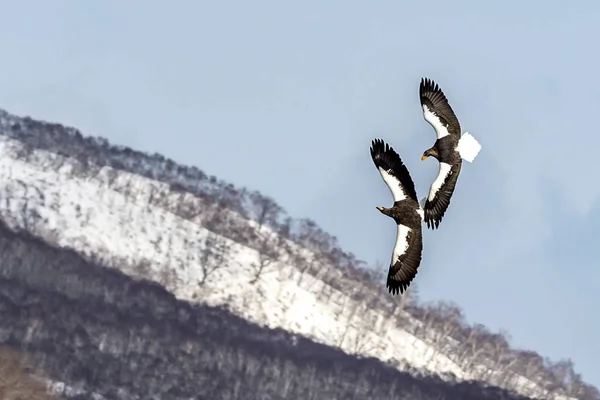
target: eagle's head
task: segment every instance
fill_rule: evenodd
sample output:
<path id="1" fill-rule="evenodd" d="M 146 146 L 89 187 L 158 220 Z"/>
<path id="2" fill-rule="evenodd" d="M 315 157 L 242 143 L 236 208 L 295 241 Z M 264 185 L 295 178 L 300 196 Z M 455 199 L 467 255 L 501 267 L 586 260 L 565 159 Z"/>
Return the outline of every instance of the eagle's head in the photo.
<path id="1" fill-rule="evenodd" d="M 383 214 L 387 215 L 391 217 L 391 209 L 386 208 L 381 206 L 376 206 L 377 209 Z"/>
<path id="2" fill-rule="evenodd" d="M 422 160 L 422 161 L 431 156 L 437 159 L 438 159 L 439 154 L 436 148 L 434 147 L 427 149 L 423 154 L 421 158 Z"/>

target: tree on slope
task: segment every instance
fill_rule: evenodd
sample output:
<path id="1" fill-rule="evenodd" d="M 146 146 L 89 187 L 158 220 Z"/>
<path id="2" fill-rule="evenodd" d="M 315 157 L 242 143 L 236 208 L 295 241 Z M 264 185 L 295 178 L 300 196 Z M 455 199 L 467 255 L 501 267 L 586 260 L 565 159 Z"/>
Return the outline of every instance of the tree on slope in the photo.
<path id="1" fill-rule="evenodd" d="M 258 224 L 258 230 L 263 226 L 274 227 L 277 223 L 280 216 L 284 211 L 282 207 L 277 204 L 273 199 L 256 191 L 250 193 L 250 212 L 251 216 Z"/>
<path id="2" fill-rule="evenodd" d="M 232 255 L 233 249 L 230 241 L 223 237 L 207 230 L 208 233 L 203 241 L 200 251 L 200 265 L 202 274 L 198 282 L 199 286 L 204 286 L 210 276 L 219 269 L 223 268 L 228 265 Z"/>
<path id="3" fill-rule="evenodd" d="M 251 284 L 255 284 L 264 274 L 274 272 L 281 258 L 281 252 L 280 254 L 283 239 L 280 235 L 273 235 L 268 232 L 259 232 L 259 239 L 257 251 L 257 260 L 250 264 L 253 276 L 250 282 Z"/>

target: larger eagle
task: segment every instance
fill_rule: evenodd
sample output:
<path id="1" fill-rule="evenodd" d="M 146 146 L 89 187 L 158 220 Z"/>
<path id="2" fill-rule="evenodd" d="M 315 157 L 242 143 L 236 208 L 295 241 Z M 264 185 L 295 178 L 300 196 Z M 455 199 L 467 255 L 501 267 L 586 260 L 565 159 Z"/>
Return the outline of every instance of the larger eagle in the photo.
<path id="1" fill-rule="evenodd" d="M 461 135 L 461 126 L 446 97 L 438 85 L 429 79 L 423 78 L 420 83 L 419 94 L 424 118 L 435 130 L 437 138 L 433 146 L 425 151 L 422 156 L 422 161 L 431 156 L 437 159 L 439 163 L 439 173 L 431 185 L 429 193 L 424 203 L 425 221 L 430 229 L 434 229 L 438 227 L 450 203 L 461 169 L 463 159 L 472 163 L 482 147 L 473 136 L 467 132 Z"/>
<path id="2" fill-rule="evenodd" d="M 422 223 L 424 214 L 418 200 L 414 184 L 406 167 L 399 156 L 392 147 L 380 139 L 374 139 L 370 151 L 374 163 L 392 194 L 394 203 L 390 209 L 380 206 L 375 207 L 382 213 L 392 218 L 397 225 L 397 235 L 389 269 L 386 286 L 392 295 L 404 292 L 415 277 L 421 261 L 422 251 Z"/>

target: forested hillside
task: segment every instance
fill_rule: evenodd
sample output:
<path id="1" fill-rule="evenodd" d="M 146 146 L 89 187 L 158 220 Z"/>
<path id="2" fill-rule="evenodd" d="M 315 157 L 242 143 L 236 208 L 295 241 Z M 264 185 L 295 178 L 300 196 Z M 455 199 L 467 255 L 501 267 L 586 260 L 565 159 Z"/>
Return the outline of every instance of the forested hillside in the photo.
<path id="1" fill-rule="evenodd" d="M 189 321 L 190 313 L 200 313 L 196 318 L 204 318 L 208 315 L 217 315 L 222 324 L 214 323 L 211 334 L 225 341 L 212 345 L 220 349 L 199 363 L 197 350 L 189 350 L 183 358 L 188 361 L 179 361 L 180 354 L 160 354 L 166 358 L 160 361 L 155 354 L 152 360 L 129 362 L 117 368 L 131 368 L 130 381 L 137 373 L 152 374 L 159 366 L 164 369 L 168 363 L 176 359 L 178 365 L 187 365 L 190 371 L 205 371 L 206 376 L 211 376 L 209 371 L 238 379 L 241 393 L 254 385 L 260 390 L 273 390 L 283 396 L 281 390 L 289 390 L 296 396 L 310 397 L 306 391 L 313 383 L 300 387 L 298 382 L 283 385 L 285 378 L 254 371 L 245 364 L 268 365 L 273 369 L 273 374 L 285 371 L 306 377 L 307 382 L 318 382 L 324 388 L 336 386 L 340 393 L 320 392 L 316 398 L 365 398 L 365 393 L 373 393 L 371 398 L 390 398 L 390 391 L 399 393 L 397 387 L 418 387 L 421 392 L 427 393 L 424 398 L 436 398 L 429 390 L 443 391 L 447 398 L 469 398 L 468 392 L 451 392 L 468 386 L 472 390 L 483 390 L 476 384 L 454 386 L 450 383 L 443 383 L 437 378 L 426 378 L 416 381 L 410 375 L 416 367 L 407 355 L 404 360 L 398 358 L 385 339 L 386 332 L 392 328 L 408 332 L 415 339 L 414 346 L 422 342 L 435 349 L 418 367 L 421 372 L 436 372 L 441 357 L 453 366 L 439 371 L 445 382 L 453 382 L 457 379 L 474 379 L 497 386 L 542 398 L 560 398 L 564 396 L 587 400 L 600 399 L 598 390 L 582 381 L 569 360 L 551 361 L 532 351 L 512 348 L 509 343 L 508 333 L 502 332 L 491 332 L 481 325 L 468 325 L 458 305 L 445 302 L 426 304 L 419 302 L 414 290 L 409 290 L 410 295 L 398 298 L 390 296 L 382 285 L 384 281 L 379 269 L 372 269 L 349 253 L 342 250 L 333 237 L 322 230 L 310 219 L 295 219 L 286 214 L 285 210 L 272 199 L 255 191 L 235 187 L 212 176 L 208 176 L 196 167 L 182 166 L 157 154 L 151 156 L 127 148 L 110 145 L 105 139 L 84 137 L 75 129 L 18 117 L 2 112 L 0 116 L 0 129 L 6 140 L 3 154 L 16 161 L 5 161 L 5 179 L 11 178 L 2 188 L 3 217 L 9 227 L 29 231 L 42 238 L 46 243 L 30 237 L 23 239 L 27 233 L 20 233 L 17 247 L 22 257 L 34 257 L 37 252 L 23 249 L 33 246 L 54 254 L 59 259 L 66 257 L 66 250 L 50 249 L 49 244 L 64 246 L 66 242 L 64 230 L 57 229 L 52 210 L 58 215 L 66 214 L 61 208 L 64 201 L 36 182 L 24 180 L 28 175 L 18 171 L 16 160 L 32 167 L 31 171 L 42 170 L 54 173 L 66 180 L 85 180 L 128 199 L 138 207 L 143 203 L 154 214 L 160 209 L 177 217 L 180 225 L 189 231 L 191 224 L 198 224 L 210 234 L 204 235 L 193 259 L 181 259 L 180 270 L 186 270 L 186 263 L 197 262 L 201 273 L 191 282 L 187 271 L 182 275 L 180 271 L 173 268 L 161 268 L 158 282 L 132 282 L 132 276 L 146 276 L 154 268 L 139 257 L 128 254 L 126 248 L 113 249 L 110 244 L 99 245 L 88 251 L 89 246 L 78 248 L 78 243 L 83 243 L 90 238 L 73 239 L 68 243 L 78 254 L 68 253 L 72 259 L 48 268 L 42 257 L 38 260 L 2 262 L 4 280 L 0 292 L 7 299 L 1 311 L 14 316 L 35 314 L 39 320 L 40 307 L 64 308 L 65 326 L 56 329 L 66 335 L 69 331 L 80 332 L 83 339 L 77 339 L 74 343 L 89 343 L 81 346 L 91 352 L 81 360 L 91 357 L 109 357 L 110 352 L 98 344 L 90 345 L 90 341 L 98 340 L 95 334 L 90 334 L 100 325 L 116 331 L 110 335 L 125 335 L 119 329 L 127 329 L 131 338 L 118 343 L 134 343 L 133 337 L 151 341 L 171 340 L 160 335 L 171 335 L 178 340 L 183 340 L 178 329 L 188 330 L 201 329 Z M 244 267 L 250 275 L 249 284 L 258 288 L 261 281 L 268 279 L 267 275 L 283 271 L 287 282 L 301 287 L 308 282 L 321 282 L 312 289 L 321 304 L 335 303 L 339 299 L 348 297 L 352 302 L 345 301 L 338 312 L 350 321 L 359 308 L 370 311 L 374 319 L 369 325 L 372 332 L 360 331 L 368 328 L 355 326 L 354 345 L 348 345 L 345 332 L 338 345 L 347 352 L 358 354 L 395 354 L 389 361 L 395 369 L 384 367 L 382 363 L 374 360 L 362 361 L 341 352 L 301 338 L 281 330 L 273 331 L 253 325 L 222 309 L 212 308 L 179 300 L 168 292 L 177 287 L 194 285 L 197 289 L 194 294 L 195 300 L 202 302 L 208 297 L 204 288 L 211 287 L 211 279 L 220 276 L 230 265 L 230 261 L 236 258 L 235 251 L 237 245 L 256 250 L 258 255 L 257 260 L 245 262 Z M 73 366 L 71 373 L 69 368 L 63 369 L 65 375 L 53 378 L 87 385 L 91 382 L 103 381 L 110 378 L 115 387 L 129 388 L 130 383 L 120 383 L 114 371 L 112 376 L 109 368 L 92 369 L 84 373 L 82 368 Z M 197 245 L 186 235 L 170 236 L 164 235 L 151 240 L 159 254 L 176 255 L 171 249 L 175 240 L 183 240 L 188 247 Z M 31 349 L 48 371 L 56 371 L 61 362 L 58 354 L 47 349 Z M 80 220 L 85 224 L 93 217 L 94 205 L 87 205 L 75 206 L 73 218 Z M 170 306 L 153 302 L 140 295 L 138 291 L 152 291 L 157 297 L 170 299 Z M 201 330 L 190 334 L 191 341 L 209 341 L 210 334 Z M 24 344 L 16 340 L 26 331 L 14 331 L 13 339 L 4 341 L 16 346 Z M 216 359 L 234 360 L 236 356 L 245 360 L 230 370 L 230 361 L 218 363 Z M 234 339 L 221 333 L 225 326 L 234 331 L 236 326 L 240 329 Z M 179 388 L 188 387 L 178 380 L 173 386 L 173 395 L 186 397 L 184 393 L 178 394 Z M 378 344 L 357 341 L 369 334 L 377 336 Z M 148 329 L 143 331 L 146 321 L 159 321 L 165 328 L 156 328 L 149 322 Z M 256 346 L 251 339 L 253 330 L 261 339 L 262 347 Z M 17 243 L 6 228 L 2 228 L 7 242 Z M 140 318 L 135 324 L 127 325 L 126 320 L 134 315 Z M 309 362 L 299 361 L 305 353 L 316 357 Z M 288 356 L 282 356 L 277 346 L 290 348 Z M 110 277 L 115 281 L 109 286 L 103 286 L 94 279 L 104 282 Z M 467 371 L 466 376 L 452 377 L 451 371 Z M 137 235 L 151 235 L 141 224 Z M 28 322 L 13 320 L 14 326 L 28 326 Z M 319 334 L 315 331 L 313 339 L 318 340 L 323 335 L 331 337 L 327 332 Z M 157 383 L 143 385 L 135 390 L 151 387 L 157 390 Z M 21 303 L 30 296 L 35 299 L 30 310 L 29 302 Z M 313 351 L 298 350 L 303 342 Z M 142 311 L 144 300 L 154 305 Z M 476 398 L 504 398 L 498 397 L 472 394 Z M 96 307 L 103 311 L 94 316 L 89 315 Z M 85 311 L 86 323 L 81 321 L 85 317 L 76 311 L 80 308 Z M 65 352 L 75 358 L 74 350 L 64 348 Z M 183 320 L 177 320 L 183 309 L 187 310 Z M 370 374 L 361 373 L 365 368 L 377 371 Z M 364 382 L 359 387 L 352 383 L 362 378 Z M 209 323 L 195 323 L 207 330 Z M 90 273 L 94 278 L 81 278 L 82 274 Z M 250 347 L 261 349 L 259 353 L 251 353 Z M 323 363 L 329 365 L 330 369 L 321 370 Z M 332 362 L 334 355 L 344 361 Z M 342 365 L 354 365 L 348 369 L 340 369 Z M 50 341 L 51 333 L 41 335 Z M 232 341 L 243 343 L 237 347 L 233 346 Z M 113 268 L 129 271 L 127 275 Z M 128 328 L 109 327 L 122 324 Z M 99 202 L 105 201 L 103 196 L 97 196 Z M 317 358 L 316 353 L 323 354 L 324 359 Z M 11 247 L 5 254 L 17 251 Z M 285 268 L 290 265 L 294 267 L 292 272 Z M 347 382 L 346 386 L 339 383 L 339 379 Z M 135 176 L 145 177 L 146 181 L 135 178 Z M 91 356 L 93 347 L 98 355 Z M 83 296 L 83 287 L 87 292 L 89 296 Z M 226 388 L 212 390 L 231 390 L 231 386 Z M 111 365 L 119 362 L 106 360 Z M 82 260 L 81 255 L 87 257 L 88 261 Z M 71 227 L 65 222 L 60 222 L 66 227 Z M 276 337 L 285 338 L 272 342 Z M 220 380 L 210 379 L 211 384 Z M 202 345 L 190 345 L 205 349 Z M 116 287 L 123 287 L 120 293 Z M 17 140 L 18 145 L 9 140 Z M 300 326 L 297 330 L 307 330 Z M 230 397 L 236 394 L 227 392 Z M 65 268 L 72 272 L 66 274 Z M 244 355 L 233 356 L 240 352 Z M 182 282 L 182 276 L 188 277 Z M 95 285 L 100 289 L 91 289 Z M 267 320 L 273 316 L 264 316 Z M 122 348 L 116 355 L 122 354 Z M 83 327 L 84 333 L 77 326 Z M 195 382 L 200 380 L 196 375 Z"/>
<path id="2" fill-rule="evenodd" d="M 487 388 L 476 382 L 450 383 L 434 377 L 419 377 L 415 371 L 402 372 L 375 359 L 360 359 L 278 329 L 264 329 L 235 316 L 225 309 L 194 305 L 178 300 L 160 285 L 146 280 L 135 280 L 117 270 L 83 258 L 73 251 L 54 248 L 25 232 L 15 233 L 0 223 L 0 334 L 5 344 L 24 351 L 34 359 L 38 368 L 55 381 L 68 383 L 72 397 L 80 398 L 133 399 L 167 398 L 172 399 L 367 399 L 527 399 L 498 389 Z"/>

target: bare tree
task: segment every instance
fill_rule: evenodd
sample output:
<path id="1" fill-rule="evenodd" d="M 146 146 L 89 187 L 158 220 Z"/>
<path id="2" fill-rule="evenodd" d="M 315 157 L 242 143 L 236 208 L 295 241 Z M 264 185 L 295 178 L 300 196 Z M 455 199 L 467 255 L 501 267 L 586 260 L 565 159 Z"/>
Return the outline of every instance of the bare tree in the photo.
<path id="1" fill-rule="evenodd" d="M 499 377 L 499 381 L 500 385 L 507 388 L 518 389 L 515 385 L 518 383 L 517 379 L 518 375 L 514 371 L 515 366 L 518 364 L 519 360 L 516 352 L 515 352 L 510 349 L 508 349 L 503 357 L 503 361 L 502 366 L 498 368 Z"/>
<path id="2" fill-rule="evenodd" d="M 255 191 L 249 194 L 250 204 L 250 214 L 252 217 L 258 224 L 259 229 L 265 225 L 271 227 L 275 226 L 280 216 L 284 210 L 273 199 L 258 192 Z"/>
<path id="3" fill-rule="evenodd" d="M 283 237 L 287 239 L 291 239 L 291 237 L 293 222 L 292 218 L 288 216 L 289 217 L 285 217 L 278 227 L 278 234 L 282 235 Z"/>
<path id="4" fill-rule="evenodd" d="M 333 242 L 334 238 L 322 231 L 314 221 L 306 218 L 298 221 L 298 232 L 296 236 L 298 240 L 302 245 L 310 250 L 317 252 L 321 255 L 328 250 L 330 250 L 334 247 Z"/>
<path id="5" fill-rule="evenodd" d="M 348 336 L 350 354 L 358 355 L 371 352 L 375 347 L 375 343 L 372 336 L 367 328 L 365 324 L 360 324 L 358 327 L 354 326 L 350 326 L 354 332 Z"/>
<path id="6" fill-rule="evenodd" d="M 239 214 L 246 219 L 248 218 L 248 213 L 246 208 L 247 198 L 248 194 L 246 188 L 237 189 L 231 184 L 224 184 L 220 189 L 220 199 L 223 204 L 229 209 Z"/>
<path id="7" fill-rule="evenodd" d="M 428 306 L 431 310 L 430 317 L 434 329 L 429 330 L 431 341 L 435 344 L 440 343 L 444 338 L 456 336 L 464 322 L 464 318 L 462 311 L 458 305 L 452 302 L 443 301 L 439 301 Z"/>
<path id="8" fill-rule="evenodd" d="M 580 375 L 575 372 L 572 360 L 568 359 L 563 359 L 556 362 L 547 361 L 548 368 L 557 386 L 563 389 L 567 395 L 576 395 L 582 388 L 582 383 Z"/>
<path id="9" fill-rule="evenodd" d="M 219 269 L 225 267 L 230 259 L 233 250 L 231 242 L 225 238 L 207 230 L 207 234 L 203 240 L 200 249 L 200 264 L 202 276 L 198 281 L 198 286 L 204 286 L 211 275 Z"/>
<path id="10" fill-rule="evenodd" d="M 257 261 L 250 264 L 253 274 L 252 280 L 249 283 L 254 284 L 265 274 L 274 271 L 280 260 L 281 255 L 278 246 L 281 240 L 278 236 L 274 237 L 269 232 L 265 232 L 260 235 L 257 252 Z"/>
<path id="11" fill-rule="evenodd" d="M 330 280 L 329 278 L 331 274 L 331 270 L 325 269 L 323 278 L 321 281 L 317 295 L 317 298 L 320 300 L 328 303 L 329 302 L 334 291 L 334 288 L 329 284 Z"/>
<path id="12" fill-rule="evenodd" d="M 544 362 L 542 357 L 535 351 L 518 350 L 516 351 L 519 362 L 517 363 L 516 372 L 523 376 L 529 378 L 535 382 L 539 381 L 533 377 L 539 376 L 540 372 L 544 369 Z"/>
<path id="13" fill-rule="evenodd" d="M 315 267 L 318 261 L 318 255 L 313 253 L 306 257 L 299 254 L 293 254 L 291 257 L 291 261 L 296 269 L 300 272 L 298 280 L 298 285 L 302 285 L 301 284 L 304 278 L 304 274 L 307 273 L 314 275 L 316 274 L 316 269 Z"/>
<path id="14" fill-rule="evenodd" d="M 460 352 L 458 356 L 459 364 L 466 370 L 470 370 L 474 362 L 485 352 L 484 343 L 484 338 L 490 333 L 485 326 L 481 324 L 476 324 L 468 328 L 463 328 L 463 334 L 461 335 L 460 346 Z"/>
<path id="15" fill-rule="evenodd" d="M 502 371 L 505 365 L 511 357 L 510 354 L 510 347 L 503 331 L 500 331 L 499 333 L 484 335 L 485 341 L 482 346 L 485 351 L 485 357 L 484 364 L 488 367 L 485 373 L 481 374 L 481 379 L 493 380 L 494 374 L 498 376 L 496 381 L 494 383 L 499 384 L 502 379 L 506 378 L 505 375 L 496 373 Z"/>
<path id="16" fill-rule="evenodd" d="M 600 392 L 596 387 L 583 383 L 580 392 L 577 394 L 581 400 L 600 400 Z"/>
<path id="17" fill-rule="evenodd" d="M 510 350 L 510 346 L 507 339 L 506 335 L 509 334 L 505 331 L 501 331 L 497 333 L 490 336 L 490 340 L 488 344 L 490 349 L 490 356 L 491 360 L 494 365 L 495 369 L 501 369 L 504 365 L 507 360 L 508 353 Z"/>
<path id="18" fill-rule="evenodd" d="M 342 307 L 336 314 L 336 321 L 341 317 L 345 317 L 345 327 L 339 338 L 338 347 L 342 347 L 345 340 L 353 323 L 354 318 L 359 310 L 360 306 L 360 303 L 352 300 L 352 299 L 346 296 L 343 296 L 343 303 Z"/>

